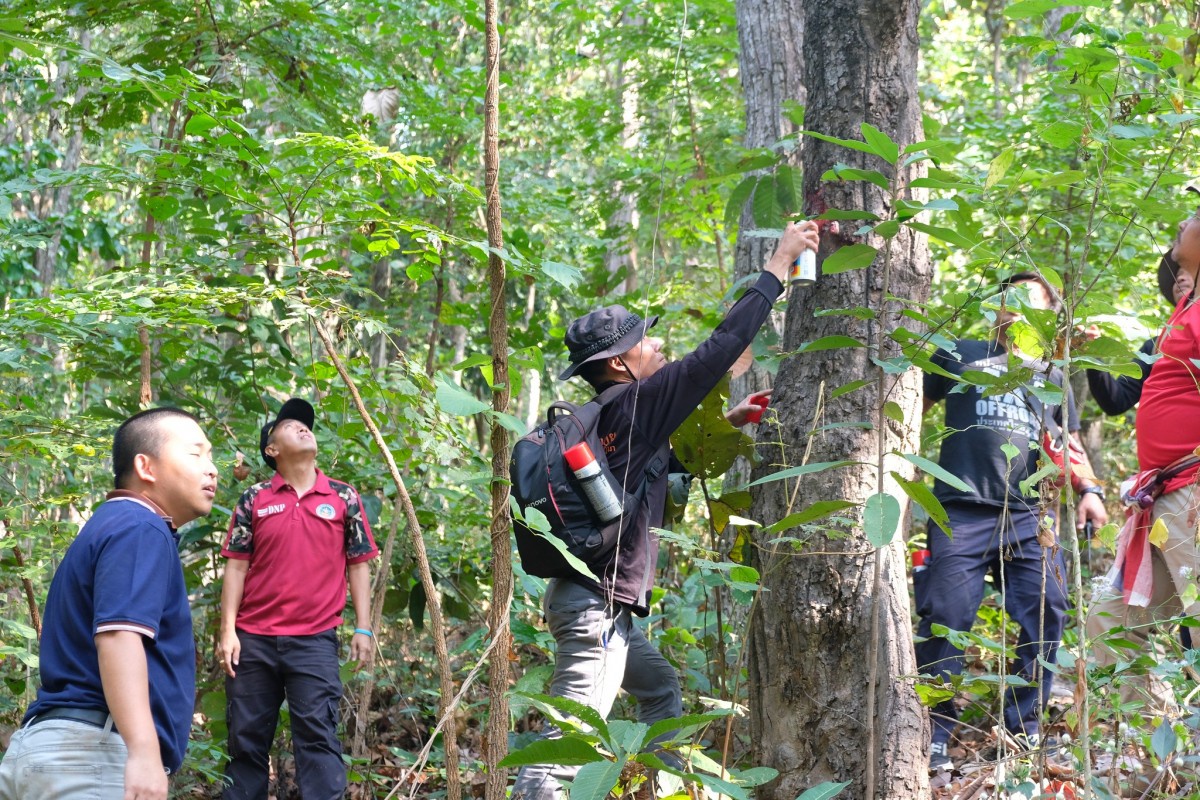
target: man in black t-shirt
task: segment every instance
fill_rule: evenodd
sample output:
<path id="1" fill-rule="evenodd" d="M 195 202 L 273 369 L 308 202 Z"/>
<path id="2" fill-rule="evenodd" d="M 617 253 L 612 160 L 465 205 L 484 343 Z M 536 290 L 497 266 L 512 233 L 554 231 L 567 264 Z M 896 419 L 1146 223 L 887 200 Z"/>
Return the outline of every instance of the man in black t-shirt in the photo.
<path id="1" fill-rule="evenodd" d="M 988 341 L 959 340 L 953 354 L 939 348 L 932 360 L 936 366 L 957 377 L 969 372 L 984 373 L 1002 382 L 1011 370 L 1021 369 L 1029 377 L 1008 391 L 985 392 L 981 386 L 928 371 L 924 378 L 924 410 L 944 399 L 947 434 L 941 445 L 939 464 L 962 481 L 956 486 L 937 480 L 934 493 L 949 514 L 950 533 L 931 521 L 928 528 L 929 558 L 914 587 L 919 621 L 916 654 L 920 671 L 945 677 L 962 673 L 962 651 L 945 638 L 931 634 L 934 624 L 964 632 L 973 627 L 989 571 L 1003 595 L 1007 613 L 1022 628 L 1016 652 L 1017 676 L 1040 685 L 1013 688 L 1004 695 L 1004 723 L 1009 732 L 1037 740 L 1040 710 L 1049 696 L 1052 674 L 1038 668 L 1038 656 L 1053 665 L 1067 607 L 1063 560 L 1057 548 L 1044 550 L 1038 540 L 1039 524 L 1054 526 L 1054 519 L 1043 519 L 1035 486 L 1024 492 L 1020 484 L 1037 471 L 1043 444 L 1059 443 L 1064 422 L 1069 432 L 1080 428 L 1069 386 L 1064 390 L 1061 370 L 1022 355 L 1009 341 L 1010 325 L 1020 317 L 1010 307 L 1016 300 L 1011 294 L 998 312 L 995 339 Z M 1096 486 L 1081 447 L 1072 451 L 1074 489 L 1079 495 L 1077 526 L 1107 523 L 1101 490 Z M 952 699 L 934 707 L 930 770 L 949 769 L 948 744 L 958 717 Z M 1021 273 L 1006 284 L 1027 293 L 1027 308 L 1055 309 L 1051 289 L 1037 275 Z M 1040 593 L 1045 584 L 1044 612 Z"/>

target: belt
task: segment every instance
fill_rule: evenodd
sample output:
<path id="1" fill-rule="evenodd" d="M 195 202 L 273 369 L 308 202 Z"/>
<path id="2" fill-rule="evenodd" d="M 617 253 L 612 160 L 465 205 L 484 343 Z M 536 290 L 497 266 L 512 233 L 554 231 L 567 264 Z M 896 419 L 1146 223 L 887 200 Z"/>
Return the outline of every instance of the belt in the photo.
<path id="1" fill-rule="evenodd" d="M 55 707 L 39 713 L 27 723 L 26 728 L 44 721 L 55 719 L 64 719 L 79 722 L 103 729 L 110 723 L 111 715 L 106 711 L 90 709 L 63 707 Z M 109 728 L 116 734 L 115 724 Z"/>

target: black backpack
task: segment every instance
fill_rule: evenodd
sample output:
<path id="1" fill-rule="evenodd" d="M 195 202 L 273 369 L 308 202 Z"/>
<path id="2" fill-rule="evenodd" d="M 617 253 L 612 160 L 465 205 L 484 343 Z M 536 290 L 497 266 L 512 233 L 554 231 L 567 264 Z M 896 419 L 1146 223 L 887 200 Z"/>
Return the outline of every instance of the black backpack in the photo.
<path id="1" fill-rule="evenodd" d="M 611 474 L 597 428 L 602 410 L 633 384 L 614 385 L 581 407 L 562 400 L 549 406 L 546 422 L 526 435 L 515 444 L 510 463 L 511 494 L 523 516 L 531 517 L 530 509 L 541 513 L 548 522 L 549 531 L 539 532 L 514 516 L 514 532 L 522 565 L 526 573 L 543 578 L 562 578 L 580 574 L 547 537 L 554 536 L 595 574 L 614 548 L 623 530 L 628 531 L 635 521 L 649 485 L 660 475 L 667 460 L 660 452 L 646 466 L 642 482 L 634 493 L 623 493 L 620 482 Z M 582 442 L 587 442 L 606 480 L 623 505 L 624 514 L 607 524 L 602 524 L 579 487 L 577 478 L 564 459 L 563 452 Z"/>

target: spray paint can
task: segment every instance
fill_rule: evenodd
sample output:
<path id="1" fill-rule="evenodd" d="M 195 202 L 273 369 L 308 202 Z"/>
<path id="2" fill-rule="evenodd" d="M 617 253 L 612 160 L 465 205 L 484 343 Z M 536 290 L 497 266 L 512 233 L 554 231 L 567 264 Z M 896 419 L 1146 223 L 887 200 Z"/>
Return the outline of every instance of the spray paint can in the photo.
<path id="1" fill-rule="evenodd" d="M 622 514 L 623 508 L 586 441 L 580 443 L 563 452 L 564 458 L 578 480 L 585 497 L 603 525 L 616 519 Z"/>
<path id="2" fill-rule="evenodd" d="M 793 286 L 809 286 L 815 283 L 816 277 L 816 254 L 814 250 L 803 250 L 792 265 L 789 277 L 789 283 Z"/>

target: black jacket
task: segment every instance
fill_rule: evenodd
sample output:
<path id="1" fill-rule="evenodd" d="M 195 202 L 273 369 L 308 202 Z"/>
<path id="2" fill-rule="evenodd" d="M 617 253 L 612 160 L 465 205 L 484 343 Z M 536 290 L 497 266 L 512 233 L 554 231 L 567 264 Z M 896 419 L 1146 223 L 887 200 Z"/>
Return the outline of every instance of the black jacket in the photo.
<path id="1" fill-rule="evenodd" d="M 604 409 L 597 427 L 613 475 L 624 484 L 626 491 L 636 491 L 648 461 L 668 443 L 671 435 L 715 387 L 749 345 L 768 316 L 773 303 L 782 291 L 782 285 L 771 273 L 763 272 L 755 283 L 731 309 L 712 335 L 692 352 L 675 362 L 670 362 L 649 378 L 637 382 Z M 581 576 L 571 579 L 611 596 L 616 602 L 630 606 L 639 616 L 647 616 L 658 553 L 658 537 L 650 530 L 662 525 L 668 483 L 666 469 L 649 487 L 637 518 L 605 563 L 593 568 L 602 585 Z"/>

